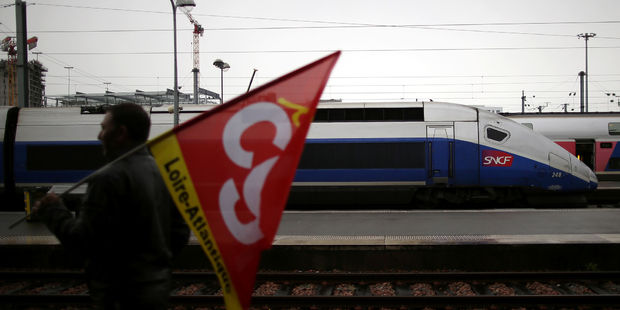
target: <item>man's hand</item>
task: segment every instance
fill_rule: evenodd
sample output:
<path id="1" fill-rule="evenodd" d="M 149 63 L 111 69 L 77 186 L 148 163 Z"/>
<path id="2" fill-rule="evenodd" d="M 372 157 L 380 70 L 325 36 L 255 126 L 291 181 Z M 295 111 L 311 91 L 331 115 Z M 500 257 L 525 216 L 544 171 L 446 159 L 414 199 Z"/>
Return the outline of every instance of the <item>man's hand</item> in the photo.
<path id="1" fill-rule="evenodd" d="M 43 210 L 51 205 L 58 204 L 60 203 L 60 197 L 54 193 L 49 193 L 41 199 L 35 202 L 35 203 L 32 209 L 32 214 L 35 215 L 39 212 L 42 212 Z"/>

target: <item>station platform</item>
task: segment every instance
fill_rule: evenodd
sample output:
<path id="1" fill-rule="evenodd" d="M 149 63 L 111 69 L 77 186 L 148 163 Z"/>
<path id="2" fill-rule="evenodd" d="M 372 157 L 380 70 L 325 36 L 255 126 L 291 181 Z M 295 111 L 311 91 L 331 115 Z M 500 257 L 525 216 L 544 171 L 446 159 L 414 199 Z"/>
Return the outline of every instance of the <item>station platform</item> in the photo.
<path id="1" fill-rule="evenodd" d="M 446 269 L 474 271 L 521 270 L 620 270 L 620 209 L 499 209 L 495 210 L 429 210 L 403 211 L 399 210 L 355 211 L 285 211 L 272 247 L 262 254 L 261 268 L 267 270 L 317 269 L 322 270 L 442 270 Z M 23 213 L 0 213 L 0 266 L 7 268 L 24 268 L 33 264 L 45 268 L 71 268 L 80 266 L 80 262 L 64 249 L 41 222 L 22 223 L 9 231 L 8 226 L 21 217 Z M 210 265 L 196 239 L 192 238 L 179 259 L 179 267 L 183 269 L 209 269 Z"/>
<path id="2" fill-rule="evenodd" d="M 292 211 L 284 213 L 274 244 L 279 245 L 415 245 L 468 244 L 549 244 L 576 243 L 620 243 L 620 209 L 555 209 L 551 210 L 517 209 L 499 209 L 495 210 L 455 210 L 427 211 L 423 210 L 409 211 L 390 210 L 382 211 Z"/>
<path id="3" fill-rule="evenodd" d="M 597 189 L 600 190 L 616 190 L 620 189 L 620 181 L 614 180 L 608 180 L 606 181 L 599 181 L 599 183 Z"/>
<path id="4" fill-rule="evenodd" d="M 278 245 L 430 245 L 449 244 L 470 244 L 474 243 L 487 244 L 547 244 L 570 243 L 620 243 L 620 209 L 497 209 L 493 210 L 417 210 L 413 211 L 393 210 L 325 211 L 285 211 L 273 244 Z M 22 212 L 0 212 L 0 245 L 17 244 L 58 244 L 57 240 L 41 222 L 24 222 L 11 229 L 7 228 L 22 216 Z M 192 235 L 192 243 L 198 242 Z"/>

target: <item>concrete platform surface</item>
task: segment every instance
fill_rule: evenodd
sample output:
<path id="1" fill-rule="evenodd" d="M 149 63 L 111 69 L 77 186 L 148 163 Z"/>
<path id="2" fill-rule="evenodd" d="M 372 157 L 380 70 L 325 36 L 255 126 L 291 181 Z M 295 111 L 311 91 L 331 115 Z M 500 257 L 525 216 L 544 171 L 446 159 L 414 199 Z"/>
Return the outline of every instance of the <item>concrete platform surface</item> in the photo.
<path id="1" fill-rule="evenodd" d="M 561 209 L 547 210 L 517 209 L 511 210 L 499 209 L 497 210 L 411 211 L 390 210 L 372 211 L 286 211 L 283 216 L 273 245 L 395 245 L 490 244 L 554 244 L 577 243 L 620 243 L 620 209 Z M 43 224 L 25 222 L 12 229 L 8 229 L 9 225 L 24 215 L 18 212 L 2 212 L 0 216 L 0 244 L 57 244 L 58 242 Z M 196 242 L 194 237 L 192 243 Z"/>

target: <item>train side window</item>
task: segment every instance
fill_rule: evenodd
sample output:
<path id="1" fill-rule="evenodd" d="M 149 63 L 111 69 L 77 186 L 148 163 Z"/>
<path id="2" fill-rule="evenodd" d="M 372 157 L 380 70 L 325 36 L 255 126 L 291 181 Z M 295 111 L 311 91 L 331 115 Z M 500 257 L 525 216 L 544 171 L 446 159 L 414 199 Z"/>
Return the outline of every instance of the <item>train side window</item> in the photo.
<path id="1" fill-rule="evenodd" d="M 346 109 L 345 112 L 345 120 L 348 121 L 363 121 L 364 119 L 364 110 L 362 109 Z"/>
<path id="2" fill-rule="evenodd" d="M 609 123 L 608 124 L 608 131 L 610 135 L 620 135 L 620 123 L 616 122 L 611 122 Z"/>
<path id="3" fill-rule="evenodd" d="M 385 109 L 384 114 L 384 119 L 387 121 L 399 121 L 403 120 L 403 109 L 400 109 L 396 108 L 394 109 Z"/>
<path id="4" fill-rule="evenodd" d="M 106 161 L 101 151 L 101 146 L 98 142 L 84 145 L 74 144 L 56 144 L 26 145 L 26 169 L 33 171 L 70 170 L 94 170 L 104 165 Z"/>
<path id="5" fill-rule="evenodd" d="M 486 128 L 486 137 L 491 140 L 494 141 L 498 142 L 502 142 L 508 139 L 509 135 L 510 134 L 506 131 L 495 128 L 489 126 L 489 127 Z"/>
<path id="6" fill-rule="evenodd" d="M 366 109 L 365 112 L 365 120 L 368 121 L 382 121 L 384 118 L 383 113 L 383 109 L 377 108 L 374 108 L 370 109 Z"/>
<path id="7" fill-rule="evenodd" d="M 405 121 L 424 121 L 424 108 L 415 107 L 413 108 L 339 108 L 317 109 L 313 122 L 382 122 Z"/>
<path id="8" fill-rule="evenodd" d="M 345 120 L 345 109 L 330 109 L 329 114 L 329 121 L 341 121 Z"/>
<path id="9" fill-rule="evenodd" d="M 413 142 L 384 142 L 366 143 L 362 142 L 340 143 L 307 143 L 304 148 L 298 167 L 300 169 L 421 169 L 425 167 L 425 142 L 411 141 Z"/>
<path id="10" fill-rule="evenodd" d="M 409 121 L 424 121 L 424 112 L 423 108 L 405 108 L 403 112 L 404 114 L 404 120 Z"/>
<path id="11" fill-rule="evenodd" d="M 317 109 L 315 114 L 313 122 L 327 122 L 329 119 L 329 114 L 327 109 Z"/>

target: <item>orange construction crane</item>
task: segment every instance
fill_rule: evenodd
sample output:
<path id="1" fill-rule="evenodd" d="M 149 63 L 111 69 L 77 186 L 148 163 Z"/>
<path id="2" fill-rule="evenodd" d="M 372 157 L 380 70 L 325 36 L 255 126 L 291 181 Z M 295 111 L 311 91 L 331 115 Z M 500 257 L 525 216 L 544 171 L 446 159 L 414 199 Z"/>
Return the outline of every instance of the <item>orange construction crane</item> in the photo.
<path id="1" fill-rule="evenodd" d="M 8 36 L 0 42 L 0 46 L 1 50 L 8 53 L 7 66 L 7 78 L 8 82 L 7 88 L 8 106 L 17 106 L 17 74 L 16 70 L 17 58 L 17 44 L 15 38 Z M 27 40 L 28 49 L 30 50 L 36 47 L 39 39 L 35 36 Z"/>
<path id="2" fill-rule="evenodd" d="M 17 106 L 17 96 L 16 73 L 17 53 L 16 44 L 16 40 L 11 37 L 7 37 L 1 41 L 1 50 L 8 53 L 7 66 L 7 94 L 8 100 L 7 105 L 12 106 Z"/>

